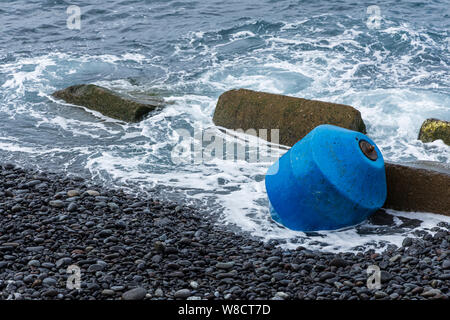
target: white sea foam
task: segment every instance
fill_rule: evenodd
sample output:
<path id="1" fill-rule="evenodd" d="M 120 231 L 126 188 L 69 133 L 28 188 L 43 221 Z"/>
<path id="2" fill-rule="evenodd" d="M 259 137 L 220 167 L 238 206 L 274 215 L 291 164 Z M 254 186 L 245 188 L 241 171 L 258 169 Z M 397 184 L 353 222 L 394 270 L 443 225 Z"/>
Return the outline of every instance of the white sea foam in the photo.
<path id="1" fill-rule="evenodd" d="M 239 32 L 232 34 L 231 37 L 232 40 L 244 39 L 250 37 L 254 37 L 256 36 L 253 32 L 249 31 L 239 31 Z"/>

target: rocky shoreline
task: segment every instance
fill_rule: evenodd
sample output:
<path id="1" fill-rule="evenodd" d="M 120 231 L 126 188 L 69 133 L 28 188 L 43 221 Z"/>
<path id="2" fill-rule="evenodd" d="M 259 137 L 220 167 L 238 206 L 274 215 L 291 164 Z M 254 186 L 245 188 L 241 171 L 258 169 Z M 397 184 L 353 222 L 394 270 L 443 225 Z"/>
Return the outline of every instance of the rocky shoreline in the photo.
<path id="1" fill-rule="evenodd" d="M 120 190 L 107 190 L 84 179 L 20 168 L 10 164 L 0 164 L 0 299 L 193 299 L 328 299 L 347 300 L 448 299 L 450 280 L 450 260 L 449 254 L 450 224 L 442 223 L 428 232 L 419 231 L 416 238 L 406 238 L 401 248 L 389 248 L 381 254 L 370 251 L 356 254 L 348 253 L 335 254 L 310 250 L 300 247 L 295 250 L 283 250 L 274 243 L 265 243 L 232 232 L 225 226 L 215 223 L 215 217 L 200 215 L 194 208 L 168 203 L 161 203 L 156 199 L 138 197 Z M 367 289 L 367 267 L 375 265 L 381 269 L 381 289 Z M 67 289 L 68 266 L 80 267 L 81 289 Z"/>

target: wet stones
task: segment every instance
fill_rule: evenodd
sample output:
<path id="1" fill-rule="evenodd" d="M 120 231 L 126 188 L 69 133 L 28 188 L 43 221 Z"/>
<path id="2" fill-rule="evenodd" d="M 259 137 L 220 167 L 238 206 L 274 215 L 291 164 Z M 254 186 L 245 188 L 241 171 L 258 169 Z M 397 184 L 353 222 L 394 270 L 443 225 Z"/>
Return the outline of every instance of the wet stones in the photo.
<path id="1" fill-rule="evenodd" d="M 180 299 L 184 299 L 188 298 L 191 294 L 191 291 L 188 289 L 183 289 L 179 290 L 174 293 L 174 297 Z"/>
<path id="2" fill-rule="evenodd" d="M 57 280 L 51 277 L 48 277 L 44 279 L 43 278 L 42 283 L 43 285 L 49 287 L 53 287 L 57 285 Z"/>
<path id="3" fill-rule="evenodd" d="M 56 208 L 60 208 L 64 207 L 64 202 L 60 200 L 53 200 L 49 202 L 49 205 Z"/>
<path id="4" fill-rule="evenodd" d="M 412 245 L 413 241 L 413 239 L 409 237 L 407 237 L 403 240 L 402 245 L 404 247 L 408 247 Z"/>
<path id="5" fill-rule="evenodd" d="M 67 196 L 70 197 L 76 197 L 80 195 L 80 194 L 79 190 L 70 190 L 67 192 Z"/>
<path id="6" fill-rule="evenodd" d="M 48 190 L 27 189 L 27 197 L 21 197 L 20 205 L 28 210 L 27 214 L 12 214 L 10 209 L 17 200 L 6 196 L 5 181 L 10 181 L 12 186 L 36 180 L 35 172 L 17 172 L 12 176 L 0 168 L 0 209 L 8 213 L 0 215 L 0 299 L 132 299 L 334 299 L 338 300 L 407 299 L 449 299 L 448 282 L 450 278 L 448 256 L 449 224 L 441 223 L 429 232 L 421 231 L 404 240 L 404 246 L 391 248 L 379 253 L 368 251 L 335 254 L 309 249 L 284 249 L 274 242 L 263 242 L 235 232 L 216 222 L 215 218 L 191 208 L 165 203 L 140 195 L 131 195 L 93 185 L 88 186 L 63 176 L 48 174 Z M 367 267 L 374 264 L 382 270 L 381 294 L 367 288 Z M 67 267 L 73 265 L 81 269 L 81 290 L 66 289 Z M 96 206 L 99 201 L 106 203 L 115 202 L 118 208 L 114 210 L 109 206 Z M 49 206 L 48 201 L 61 200 L 65 205 L 61 207 Z M 79 207 L 73 214 L 66 209 L 73 201 Z M 165 225 L 154 224 L 156 218 L 167 218 Z M 79 190 L 79 194 L 71 198 L 66 190 Z M 86 191 L 95 189 L 100 194 L 93 196 Z M 12 193 L 16 195 L 15 187 L 7 187 Z M 124 213 L 123 208 L 133 208 L 129 213 Z M 152 214 L 142 214 L 147 209 Z"/>
<path id="7" fill-rule="evenodd" d="M 94 196 L 95 197 L 100 195 L 100 193 L 98 191 L 94 190 L 87 190 L 85 193 L 90 196 Z"/>
<path id="8" fill-rule="evenodd" d="M 450 259 L 447 259 L 443 261 L 442 264 L 442 269 L 446 270 L 450 269 Z"/>
<path id="9" fill-rule="evenodd" d="M 136 288 L 129 290 L 122 294 L 122 299 L 125 300 L 142 300 L 146 296 L 147 290 L 141 287 L 137 287 L 139 288 Z"/>
<path id="10" fill-rule="evenodd" d="M 70 265 L 72 261 L 72 258 L 68 257 L 64 257 L 59 259 L 58 259 L 55 264 L 57 268 L 58 268 Z"/>
<path id="11" fill-rule="evenodd" d="M 349 263 L 345 260 L 341 258 L 338 257 L 333 259 L 330 262 L 330 266 L 341 267 L 346 267 L 348 264 Z"/>
<path id="12" fill-rule="evenodd" d="M 78 207 L 78 205 L 74 202 L 72 202 L 68 205 L 67 210 L 69 212 L 73 212 L 77 211 Z"/>
<path id="13" fill-rule="evenodd" d="M 199 285 L 198 282 L 194 281 L 192 281 L 188 284 L 190 284 L 191 288 L 196 289 L 198 289 Z"/>
<path id="14" fill-rule="evenodd" d="M 166 246 L 163 242 L 159 241 L 156 241 L 154 244 L 154 248 L 156 252 L 160 253 L 164 253 L 166 250 Z"/>
<path id="15" fill-rule="evenodd" d="M 106 238 L 112 235 L 113 233 L 113 231 L 109 229 L 105 229 L 103 230 L 102 230 L 96 235 L 100 238 Z"/>
<path id="16" fill-rule="evenodd" d="M 325 272 L 320 275 L 319 280 L 322 282 L 335 277 L 335 274 L 331 272 Z"/>
<path id="17" fill-rule="evenodd" d="M 216 264 L 216 268 L 218 269 L 227 270 L 232 269 L 235 263 L 233 262 L 220 262 Z"/>

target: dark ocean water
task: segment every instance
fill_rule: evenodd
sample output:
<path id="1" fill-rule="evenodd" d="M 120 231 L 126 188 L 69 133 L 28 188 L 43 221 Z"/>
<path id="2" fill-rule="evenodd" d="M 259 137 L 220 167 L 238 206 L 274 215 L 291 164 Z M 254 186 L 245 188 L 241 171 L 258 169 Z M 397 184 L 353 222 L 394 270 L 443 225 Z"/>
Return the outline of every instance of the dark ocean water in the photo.
<path id="1" fill-rule="evenodd" d="M 198 164 L 172 162 L 172 152 L 179 142 L 178 129 L 199 130 L 213 127 L 212 117 L 217 99 L 222 92 L 234 88 L 245 88 L 349 104 L 360 110 L 368 128 L 368 134 L 379 145 L 386 159 L 396 161 L 430 160 L 450 163 L 450 149 L 440 141 L 424 144 L 416 139 L 422 121 L 430 116 L 450 121 L 450 34 L 450 1 L 389 1 L 381 3 L 353 1 L 117 1 L 0 1 L 0 160 L 49 170 L 91 175 L 109 185 L 124 184 L 132 188 L 158 191 L 162 197 L 191 202 L 198 206 L 222 215 L 224 221 L 239 225 L 243 230 L 268 238 L 295 239 L 306 244 L 310 241 L 301 234 L 285 230 L 270 220 L 264 190 L 264 173 L 270 163 L 238 162 L 220 159 Z M 167 107 L 138 124 L 124 124 L 51 99 L 50 94 L 54 91 L 77 83 L 95 83 L 122 92 L 141 96 L 157 94 L 168 102 Z M 347 248 L 371 241 L 400 243 L 405 234 L 361 236 L 352 229 L 344 232 L 324 233 L 324 241 L 331 244 L 328 249 Z M 77 4 L 81 11 L 81 29 L 72 31 L 67 25 L 67 7 Z M 422 226 L 432 226 L 439 218 L 418 214 L 425 221 Z M 367 8 L 378 4 L 379 18 L 376 11 Z"/>

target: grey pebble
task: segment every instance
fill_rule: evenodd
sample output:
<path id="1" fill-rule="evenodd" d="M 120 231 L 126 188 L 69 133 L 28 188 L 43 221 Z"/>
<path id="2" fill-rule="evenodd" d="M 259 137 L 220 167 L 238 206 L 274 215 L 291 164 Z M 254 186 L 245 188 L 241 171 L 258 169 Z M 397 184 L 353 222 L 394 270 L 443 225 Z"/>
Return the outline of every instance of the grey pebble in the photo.
<path id="1" fill-rule="evenodd" d="M 122 294 L 122 299 L 125 300 L 141 300 L 145 298 L 147 292 L 148 291 L 141 287 L 138 287 L 127 291 Z"/>
<path id="2" fill-rule="evenodd" d="M 176 291 L 174 294 L 174 296 L 175 298 L 184 299 L 188 298 L 191 294 L 191 291 L 188 289 L 183 289 Z"/>

